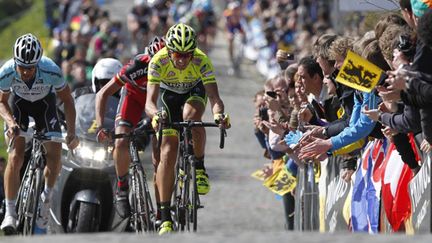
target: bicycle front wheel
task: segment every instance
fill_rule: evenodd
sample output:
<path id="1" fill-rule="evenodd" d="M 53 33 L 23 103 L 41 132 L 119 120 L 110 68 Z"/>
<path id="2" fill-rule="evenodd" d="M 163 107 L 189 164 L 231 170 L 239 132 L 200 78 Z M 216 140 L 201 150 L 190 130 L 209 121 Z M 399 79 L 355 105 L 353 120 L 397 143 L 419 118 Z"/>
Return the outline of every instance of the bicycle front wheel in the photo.
<path id="1" fill-rule="evenodd" d="M 23 192 L 22 198 L 23 200 L 21 216 L 20 214 L 19 217 L 22 223 L 22 231 L 23 235 L 32 235 L 34 232 L 36 220 L 38 213 L 38 209 L 40 194 L 42 192 L 43 178 L 43 174 L 41 169 L 35 169 L 37 170 L 29 171 L 29 176 L 25 179 L 27 180 L 24 184 L 25 188 L 22 190 Z"/>
<path id="2" fill-rule="evenodd" d="M 191 169 L 192 179 L 191 206 L 192 208 L 190 213 L 192 214 L 190 215 L 193 226 L 193 231 L 196 232 L 197 230 L 197 220 L 198 204 L 199 200 L 196 177 L 196 171 L 195 167 L 192 167 Z"/>
<path id="3" fill-rule="evenodd" d="M 153 211 L 152 213 L 151 199 L 148 191 L 148 187 L 146 182 L 144 178 L 144 172 L 140 169 L 136 169 L 133 174 L 133 203 L 135 212 L 134 213 L 134 217 L 135 231 L 137 232 L 155 231 L 154 224 L 152 221 Z"/>

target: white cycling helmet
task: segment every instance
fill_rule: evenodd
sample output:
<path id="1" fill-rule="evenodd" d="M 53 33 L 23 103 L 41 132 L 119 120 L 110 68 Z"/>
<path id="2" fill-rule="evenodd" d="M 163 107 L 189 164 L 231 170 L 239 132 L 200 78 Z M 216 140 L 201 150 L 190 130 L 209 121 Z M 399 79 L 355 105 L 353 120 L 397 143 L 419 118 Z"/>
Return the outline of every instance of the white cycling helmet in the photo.
<path id="1" fill-rule="evenodd" d="M 123 65 L 122 64 L 119 60 L 112 58 L 103 58 L 98 61 L 94 67 L 92 71 L 92 90 L 95 94 L 97 92 L 117 74 L 121 69 Z"/>
<path id="2" fill-rule="evenodd" d="M 27 32 L 27 34 L 20 36 L 16 41 L 14 45 L 14 59 L 16 63 L 20 66 L 28 67 L 37 65 L 42 56 L 43 50 L 39 41 L 33 34 Z"/>

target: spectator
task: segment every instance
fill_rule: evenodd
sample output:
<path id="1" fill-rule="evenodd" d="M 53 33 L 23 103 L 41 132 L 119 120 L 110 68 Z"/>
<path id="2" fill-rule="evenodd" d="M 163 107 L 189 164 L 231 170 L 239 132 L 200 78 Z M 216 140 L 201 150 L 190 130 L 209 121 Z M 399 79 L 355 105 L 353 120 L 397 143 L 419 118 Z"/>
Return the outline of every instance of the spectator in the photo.
<path id="1" fill-rule="evenodd" d="M 87 53 L 86 59 L 89 63 L 94 64 L 95 64 L 98 59 L 103 56 L 103 54 L 107 51 L 110 38 L 111 24 L 109 21 L 103 21 L 100 26 L 100 30 L 91 38 L 89 46 Z"/>
<path id="2" fill-rule="evenodd" d="M 75 49 L 75 45 L 72 43 L 71 38 L 71 30 L 70 28 L 66 28 L 61 31 L 61 39 L 60 43 L 54 50 L 53 56 L 54 56 L 53 60 L 57 65 L 61 66 L 63 60 L 70 60 L 74 55 Z"/>

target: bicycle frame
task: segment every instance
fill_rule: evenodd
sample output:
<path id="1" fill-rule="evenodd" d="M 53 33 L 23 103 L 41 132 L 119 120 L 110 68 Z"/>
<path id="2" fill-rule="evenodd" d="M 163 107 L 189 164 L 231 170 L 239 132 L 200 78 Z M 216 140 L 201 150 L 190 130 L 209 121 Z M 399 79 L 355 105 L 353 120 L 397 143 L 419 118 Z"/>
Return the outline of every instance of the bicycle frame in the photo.
<path id="1" fill-rule="evenodd" d="M 35 131 L 31 136 L 29 133 L 22 132 L 21 137 L 32 137 L 32 155 L 28 163 L 19 188 L 18 193 L 17 203 L 16 207 L 18 211 L 18 225 L 17 230 L 24 235 L 32 235 L 34 232 L 37 215 L 37 210 L 39 206 L 39 199 L 43 189 L 44 181 L 44 170 L 46 163 L 44 155 L 45 153 L 43 146 L 44 143 L 48 141 L 59 142 L 64 142 L 63 138 L 48 137 Z M 14 141 L 12 140 L 9 148 Z"/>
<path id="2" fill-rule="evenodd" d="M 129 139 L 129 151 L 131 158 L 131 163 L 129 167 L 129 172 L 131 176 L 131 180 L 132 208 L 134 209 L 131 216 L 135 231 L 138 233 L 148 231 L 155 231 L 155 226 L 154 221 L 155 217 L 154 208 L 152 203 L 151 196 L 147 182 L 147 178 L 139 157 L 136 138 L 144 133 L 137 128 L 129 134 L 116 134 L 112 137 L 115 139 L 121 138 L 125 138 Z"/>
<path id="3" fill-rule="evenodd" d="M 200 202 L 196 181 L 196 160 L 193 149 L 192 140 L 192 127 L 218 127 L 218 124 L 214 123 L 195 121 L 185 121 L 183 122 L 174 122 L 167 124 L 163 124 L 166 126 L 170 126 L 174 128 L 181 129 L 181 137 L 182 139 L 179 145 L 179 154 L 176 165 L 176 175 L 174 187 L 174 194 L 173 194 L 175 205 L 175 222 L 177 230 L 184 231 L 185 229 L 189 231 L 191 230 L 191 224 L 194 232 L 197 232 L 197 210 L 203 207 Z M 225 130 L 221 128 L 220 139 L 220 148 L 224 147 Z M 162 133 L 160 128 L 159 134 Z"/>
<path id="4" fill-rule="evenodd" d="M 155 231 L 154 222 L 151 220 L 155 218 L 153 205 L 151 199 L 149 188 L 147 184 L 147 178 L 139 157 L 139 156 L 135 140 L 131 139 L 130 143 L 130 147 L 131 163 L 130 167 L 132 178 L 132 185 L 133 191 L 135 196 L 143 194 L 143 198 L 137 197 L 136 205 L 139 205 L 138 210 L 134 213 L 138 214 L 134 217 L 137 218 L 141 217 L 141 222 L 143 221 L 142 217 L 146 217 L 144 219 L 145 225 L 142 225 L 142 222 L 140 223 L 141 231 Z"/>

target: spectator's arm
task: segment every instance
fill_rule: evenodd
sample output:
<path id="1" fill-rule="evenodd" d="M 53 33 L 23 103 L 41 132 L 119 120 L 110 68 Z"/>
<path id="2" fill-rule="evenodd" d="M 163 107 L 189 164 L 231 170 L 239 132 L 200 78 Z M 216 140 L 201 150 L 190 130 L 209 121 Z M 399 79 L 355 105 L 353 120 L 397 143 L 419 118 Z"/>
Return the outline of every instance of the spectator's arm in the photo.
<path id="1" fill-rule="evenodd" d="M 350 119 L 350 126 L 345 128 L 341 133 L 336 136 L 330 138 L 332 145 L 331 151 L 336 150 L 367 136 L 371 133 L 375 126 L 376 122 L 370 119 L 364 114 L 360 111 L 367 105 L 371 109 L 377 109 L 377 98 L 374 93 L 369 93 L 363 92 L 363 100 L 362 104 L 355 96 L 355 101 L 354 105 L 353 112 Z"/>
<path id="2" fill-rule="evenodd" d="M 419 124 L 420 118 L 420 114 L 417 108 L 407 105 L 406 105 L 404 109 L 403 113 L 399 114 L 389 113 L 382 113 L 380 117 L 380 122 L 384 125 L 389 127 L 394 130 L 396 130 L 403 133 L 407 133 L 412 131 L 417 132 L 421 130 L 420 123 Z"/>
<path id="3" fill-rule="evenodd" d="M 401 94 L 401 100 L 406 104 L 421 108 L 426 107 L 432 105 L 432 99 L 428 98 L 432 96 L 432 85 L 426 82 L 422 81 L 418 79 L 414 79 L 407 85 L 409 86 L 407 91 L 402 91 Z"/>
<path id="4" fill-rule="evenodd" d="M 348 116 L 343 116 L 342 118 L 332 122 L 326 125 L 326 134 L 328 137 L 332 137 L 337 135 L 341 132 L 347 127 L 349 126 L 349 124 L 350 120 Z"/>

